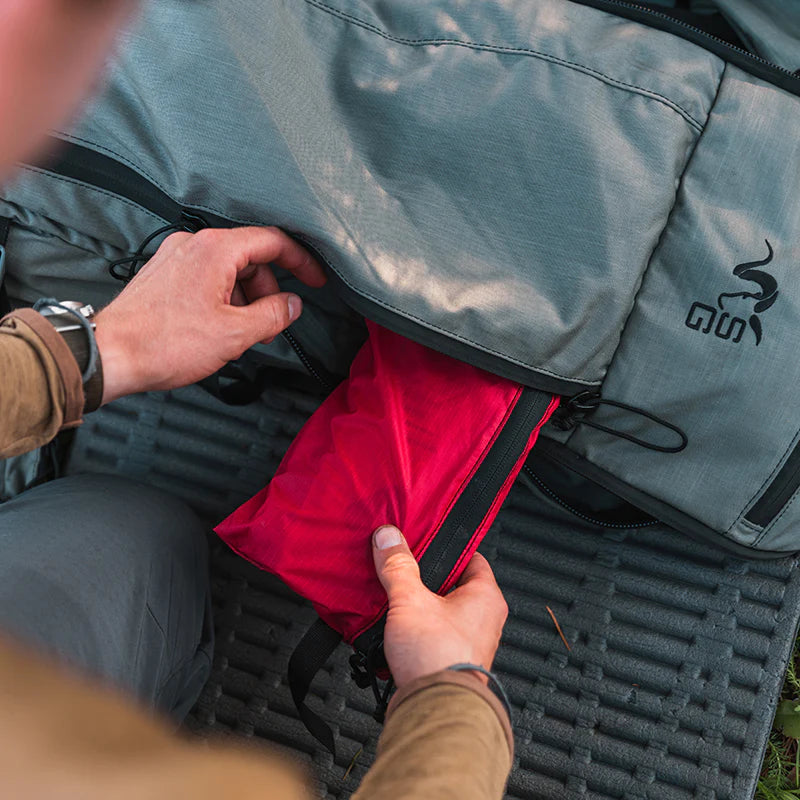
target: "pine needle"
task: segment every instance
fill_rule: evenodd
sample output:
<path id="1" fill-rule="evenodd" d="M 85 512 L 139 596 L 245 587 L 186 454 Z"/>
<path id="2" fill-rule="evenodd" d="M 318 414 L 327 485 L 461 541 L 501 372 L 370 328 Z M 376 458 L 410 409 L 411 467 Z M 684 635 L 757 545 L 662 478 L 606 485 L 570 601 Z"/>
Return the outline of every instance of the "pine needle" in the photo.
<path id="1" fill-rule="evenodd" d="M 360 747 L 353 757 L 344 775 L 342 780 L 345 782 L 356 764 L 359 758 L 363 751 L 363 747 Z"/>
<path id="2" fill-rule="evenodd" d="M 559 635 L 568 651 L 571 651 L 571 647 L 568 642 L 564 634 L 554 613 L 549 606 L 546 606 L 546 610 L 547 610 L 554 624 Z"/>

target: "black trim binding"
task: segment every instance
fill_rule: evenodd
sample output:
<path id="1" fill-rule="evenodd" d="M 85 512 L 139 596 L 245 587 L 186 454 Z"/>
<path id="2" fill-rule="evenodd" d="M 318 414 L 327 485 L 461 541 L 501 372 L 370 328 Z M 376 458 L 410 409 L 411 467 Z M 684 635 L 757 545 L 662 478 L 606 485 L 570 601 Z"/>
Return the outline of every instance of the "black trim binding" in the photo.
<path id="1" fill-rule="evenodd" d="M 769 525 L 778 513 L 789 501 L 795 493 L 800 483 L 800 442 L 793 449 L 789 456 L 775 477 L 765 489 L 761 496 L 746 514 L 745 519 L 752 524 L 763 528 Z"/>
<path id="2" fill-rule="evenodd" d="M 639 23 L 680 37 L 697 45 L 750 74 L 795 95 L 800 96 L 800 76 L 785 68 L 768 61 L 672 16 L 646 7 L 617 0 L 569 0 L 572 2 L 632 20 Z"/>
<path id="3" fill-rule="evenodd" d="M 723 549 L 740 558 L 767 560 L 791 557 L 795 551 L 774 551 L 755 549 L 734 541 L 668 504 L 636 488 L 607 472 L 571 450 L 561 443 L 541 435 L 537 443 L 538 450 L 579 474 L 593 481 L 673 528 L 699 541 Z"/>

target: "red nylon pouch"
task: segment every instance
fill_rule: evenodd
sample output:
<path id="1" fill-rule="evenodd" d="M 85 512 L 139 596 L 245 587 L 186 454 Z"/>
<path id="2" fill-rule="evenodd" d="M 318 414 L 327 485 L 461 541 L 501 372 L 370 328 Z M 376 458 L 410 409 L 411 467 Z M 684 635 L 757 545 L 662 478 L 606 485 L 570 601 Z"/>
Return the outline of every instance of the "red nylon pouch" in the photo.
<path id="1" fill-rule="evenodd" d="M 380 619 L 386 608 L 385 592 L 376 577 L 371 550 L 371 533 L 382 523 L 392 523 L 402 530 L 418 561 L 444 527 L 456 504 L 496 445 L 521 400 L 531 406 L 513 442 L 506 442 L 495 469 L 504 471 L 498 490 L 472 506 L 474 524 L 436 590 L 445 593 L 455 583 L 489 527 L 538 434 L 557 404 L 556 399 L 450 358 L 370 323 L 369 338 L 355 359 L 349 379 L 337 388 L 309 420 L 290 448 L 269 485 L 215 528 L 230 547 L 262 569 L 280 576 L 294 591 L 311 600 L 320 617 L 351 643 Z"/>
<path id="2" fill-rule="evenodd" d="M 424 582 L 443 595 L 455 584 L 490 526 L 544 424 L 558 405 L 558 399 L 441 354 L 369 322 L 369 337 L 353 362 L 349 378 L 326 399 L 297 436 L 269 485 L 216 527 L 216 532 L 230 547 L 259 567 L 279 576 L 294 590 L 311 601 L 323 622 L 339 634 L 364 655 L 376 632 L 381 636 L 387 598 L 374 570 L 370 536 L 377 526 L 388 522 L 401 528 L 419 564 Z M 300 709 L 305 690 L 294 693 Z"/>

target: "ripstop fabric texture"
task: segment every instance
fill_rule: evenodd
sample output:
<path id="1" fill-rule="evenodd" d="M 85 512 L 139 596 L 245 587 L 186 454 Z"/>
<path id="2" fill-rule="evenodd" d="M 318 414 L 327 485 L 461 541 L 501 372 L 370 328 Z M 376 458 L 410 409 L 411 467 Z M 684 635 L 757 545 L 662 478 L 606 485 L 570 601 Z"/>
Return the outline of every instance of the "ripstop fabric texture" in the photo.
<path id="1" fill-rule="evenodd" d="M 311 600 L 321 619 L 351 642 L 377 622 L 385 611 L 385 595 L 373 568 L 371 532 L 382 523 L 398 525 L 419 561 L 437 535 L 488 457 L 498 459 L 493 449 L 524 391 L 520 385 L 450 358 L 369 322 L 369 338 L 354 361 L 349 378 L 334 391 L 304 426 L 268 486 L 216 527 L 216 532 L 229 546 L 261 568 L 280 576 L 294 591 Z M 558 404 L 552 397 L 543 414 L 535 417 L 506 465 L 497 491 L 477 505 L 479 517 L 463 519 L 466 532 L 438 590 L 444 593 L 454 584 L 491 524 L 543 425 Z"/>

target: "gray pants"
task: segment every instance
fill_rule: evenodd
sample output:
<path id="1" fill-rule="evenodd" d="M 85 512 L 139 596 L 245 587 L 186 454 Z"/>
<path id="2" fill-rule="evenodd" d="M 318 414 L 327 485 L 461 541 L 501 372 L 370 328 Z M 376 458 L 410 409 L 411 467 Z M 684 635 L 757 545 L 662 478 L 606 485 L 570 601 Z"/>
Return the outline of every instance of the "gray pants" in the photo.
<path id="1" fill-rule="evenodd" d="M 181 501 L 150 488 L 111 476 L 81 475 L 43 484 L 0 506 L 0 628 L 157 708 L 181 720 L 194 704 L 209 674 L 213 642 L 210 613 L 205 527 Z"/>

